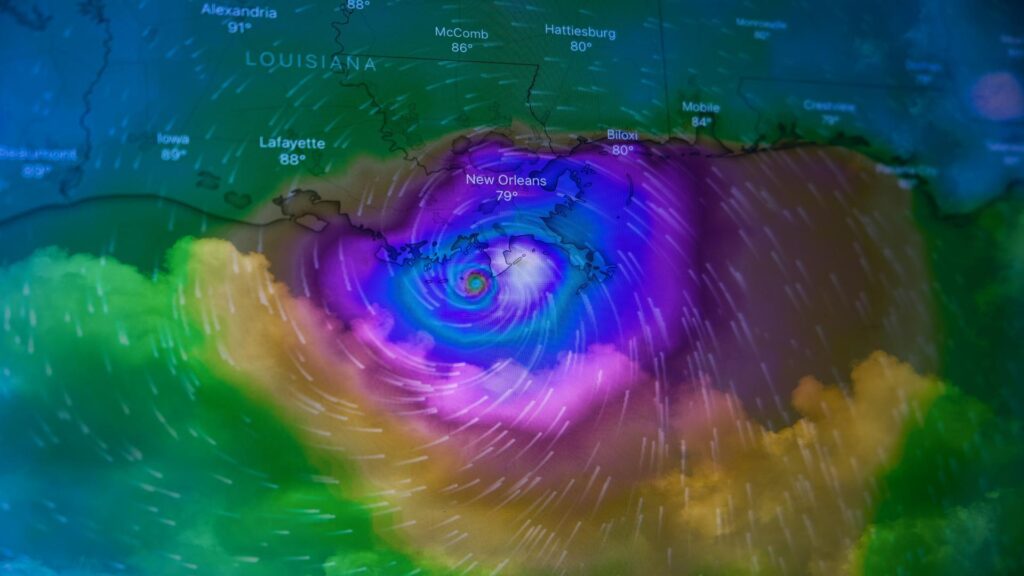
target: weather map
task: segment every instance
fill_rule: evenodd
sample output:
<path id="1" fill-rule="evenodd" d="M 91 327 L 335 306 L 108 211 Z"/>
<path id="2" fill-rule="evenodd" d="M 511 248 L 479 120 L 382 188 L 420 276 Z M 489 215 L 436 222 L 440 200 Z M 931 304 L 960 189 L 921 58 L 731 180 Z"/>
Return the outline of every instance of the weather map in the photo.
<path id="1" fill-rule="evenodd" d="M 1021 574 L 1024 563 L 1024 353 L 1024 7 L 1013 1 L 812 2 L 361 0 L 320 1 L 0 0 L 0 573 L 18 575 L 654 575 Z"/>

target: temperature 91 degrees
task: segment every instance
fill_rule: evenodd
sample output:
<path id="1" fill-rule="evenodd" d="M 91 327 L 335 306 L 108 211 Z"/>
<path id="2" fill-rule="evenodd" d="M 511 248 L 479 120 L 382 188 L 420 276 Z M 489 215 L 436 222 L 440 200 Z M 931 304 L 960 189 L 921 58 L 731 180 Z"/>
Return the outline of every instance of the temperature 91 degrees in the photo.
<path id="1" fill-rule="evenodd" d="M 252 23 L 244 21 L 229 21 L 226 24 L 227 30 L 231 34 L 241 34 L 252 28 Z"/>

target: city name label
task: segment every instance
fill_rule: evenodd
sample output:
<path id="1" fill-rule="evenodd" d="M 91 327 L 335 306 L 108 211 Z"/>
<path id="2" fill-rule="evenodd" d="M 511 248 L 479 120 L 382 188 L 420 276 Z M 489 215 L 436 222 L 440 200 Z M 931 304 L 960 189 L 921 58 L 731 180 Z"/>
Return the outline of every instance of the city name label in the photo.
<path id="1" fill-rule="evenodd" d="M 305 150 L 324 150 L 326 146 L 325 140 L 316 138 L 301 138 L 269 137 L 259 136 L 259 148 L 268 149 L 274 151 L 283 151 L 278 154 L 278 164 L 285 166 L 296 166 L 307 159 L 307 155 L 301 152 Z"/>
<path id="2" fill-rule="evenodd" d="M 517 175 L 513 175 L 501 174 L 496 176 L 483 174 L 478 174 L 467 172 L 465 175 L 465 183 L 470 185 L 479 186 L 487 185 L 514 186 L 536 186 L 543 187 L 547 186 L 547 180 L 543 177 L 524 177 Z"/>
<path id="3" fill-rule="evenodd" d="M 713 102 L 693 101 L 682 101 L 682 111 L 687 114 L 691 114 L 690 121 L 691 128 L 708 128 L 713 125 L 715 117 L 721 110 L 721 106 L 717 103 Z"/>

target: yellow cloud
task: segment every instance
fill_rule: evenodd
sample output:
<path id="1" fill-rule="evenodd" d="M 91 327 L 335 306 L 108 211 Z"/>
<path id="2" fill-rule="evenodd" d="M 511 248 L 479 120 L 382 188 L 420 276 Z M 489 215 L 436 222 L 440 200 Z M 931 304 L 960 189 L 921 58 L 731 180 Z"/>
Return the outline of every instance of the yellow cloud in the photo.
<path id="1" fill-rule="evenodd" d="M 189 353 L 202 355 L 205 366 L 278 407 L 304 439 L 311 457 L 325 471 L 321 481 L 330 484 L 335 466 L 359 466 L 363 483 L 337 488 L 361 499 L 378 514 L 380 533 L 446 563 L 512 573 L 555 566 L 638 574 L 715 573 L 724 565 L 739 573 L 838 574 L 869 520 L 875 493 L 873 480 L 896 461 L 907 427 L 920 419 L 943 386 L 883 352 L 874 353 L 853 369 L 850 393 L 808 377 L 802 380 L 791 397 L 800 419 L 785 428 L 771 431 L 744 413 L 740 399 L 705 385 L 673 400 L 667 427 L 661 424 L 649 381 L 612 400 L 579 429 L 545 435 L 485 425 L 455 428 L 422 412 L 421 391 L 397 388 L 371 374 L 347 331 L 311 303 L 293 295 L 273 278 L 265 257 L 239 254 L 229 243 L 204 239 L 179 248 L 175 258 L 187 263 L 188 273 L 177 288 L 176 308 L 200 320 L 216 344 Z"/>

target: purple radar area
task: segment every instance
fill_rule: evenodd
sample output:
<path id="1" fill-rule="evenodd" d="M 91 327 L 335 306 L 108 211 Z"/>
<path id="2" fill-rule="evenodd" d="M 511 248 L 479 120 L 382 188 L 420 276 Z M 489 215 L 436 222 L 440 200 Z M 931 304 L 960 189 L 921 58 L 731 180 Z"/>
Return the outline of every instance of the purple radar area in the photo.
<path id="1" fill-rule="evenodd" d="M 602 400 L 649 379 L 663 357 L 687 343 L 680 319 L 698 326 L 695 203 L 690 174 L 678 163 L 638 142 L 622 147 L 608 143 L 591 144 L 561 157 L 520 149 L 501 139 L 485 139 L 446 159 L 448 169 L 398 184 L 382 225 L 341 227 L 318 235 L 315 242 L 316 265 L 307 269 L 330 313 L 352 327 L 354 346 L 373 350 L 382 380 L 427 391 L 426 404 L 439 415 L 462 420 L 496 420 L 515 427 L 546 428 L 589 409 Z"/>

